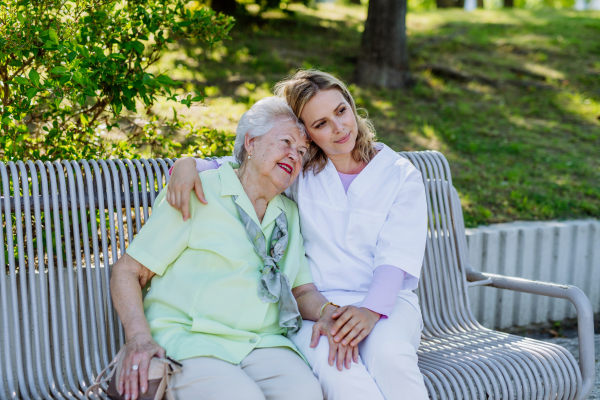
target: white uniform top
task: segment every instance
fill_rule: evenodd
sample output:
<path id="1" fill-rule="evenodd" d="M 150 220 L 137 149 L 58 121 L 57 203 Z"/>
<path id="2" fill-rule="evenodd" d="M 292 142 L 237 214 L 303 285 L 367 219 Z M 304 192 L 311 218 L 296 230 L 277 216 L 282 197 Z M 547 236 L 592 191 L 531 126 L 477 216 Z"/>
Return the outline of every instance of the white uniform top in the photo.
<path id="1" fill-rule="evenodd" d="M 427 209 L 424 186 L 420 172 L 408 161 L 382 143 L 377 143 L 376 147 L 379 152 L 350 185 L 346 194 L 337 171 L 330 159 L 323 171 L 316 175 L 309 171 L 305 174 L 301 173 L 296 181 L 285 193 L 299 205 L 301 230 L 315 285 L 329 300 L 341 306 L 359 303 L 363 300 L 371 284 L 374 269 L 381 265 L 392 265 L 406 271 L 406 276 L 399 294 L 419 310 L 417 297 L 412 291 L 417 288 L 424 255 L 427 231 Z"/>
<path id="2" fill-rule="evenodd" d="M 417 288 L 423 260 L 427 233 L 427 208 L 424 187 L 421 174 L 411 163 L 382 143 L 375 143 L 378 153 L 352 182 L 346 194 L 337 170 L 329 159 L 323 171 L 316 175 L 309 171 L 299 174 L 298 178 L 284 193 L 299 206 L 301 231 L 314 282 L 318 290 L 329 300 L 341 306 L 362 302 L 372 282 L 374 269 L 381 265 L 391 265 L 402 269 L 406 274 L 399 296 L 407 300 L 416 310 L 420 310 L 416 294 L 411 292 Z M 223 157 L 217 162 L 231 161 L 232 157 Z"/>

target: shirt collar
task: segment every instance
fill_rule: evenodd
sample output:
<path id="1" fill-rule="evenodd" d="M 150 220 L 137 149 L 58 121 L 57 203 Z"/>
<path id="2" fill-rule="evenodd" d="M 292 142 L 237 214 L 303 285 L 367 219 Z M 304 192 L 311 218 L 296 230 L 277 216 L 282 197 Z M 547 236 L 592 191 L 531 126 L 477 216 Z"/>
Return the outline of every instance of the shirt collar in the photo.
<path id="1" fill-rule="evenodd" d="M 345 192 L 336 168 L 330 159 L 328 158 L 325 170 L 320 173 L 325 173 L 329 188 L 335 193 L 336 200 L 344 202 L 348 202 L 351 206 L 355 206 L 363 194 L 367 184 L 372 180 L 374 176 L 385 176 L 385 169 L 389 167 L 390 158 L 398 155 L 385 144 L 377 141 L 373 146 L 378 152 L 374 158 L 368 163 L 364 170 L 359 173 L 350 186 L 347 193 Z"/>
<path id="2" fill-rule="evenodd" d="M 259 223 L 256 212 L 232 166 L 230 162 L 224 162 L 218 170 L 221 183 L 221 196 L 238 196 L 236 202 L 263 230 L 277 218 L 281 213 L 286 211 L 284 203 L 280 194 L 269 201 L 262 223 Z"/>

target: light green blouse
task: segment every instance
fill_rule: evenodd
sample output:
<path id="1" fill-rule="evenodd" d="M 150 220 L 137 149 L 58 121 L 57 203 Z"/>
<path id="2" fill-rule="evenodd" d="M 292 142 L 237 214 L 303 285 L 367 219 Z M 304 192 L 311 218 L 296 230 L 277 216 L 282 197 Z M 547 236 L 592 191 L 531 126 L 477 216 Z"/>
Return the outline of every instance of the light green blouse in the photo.
<path id="1" fill-rule="evenodd" d="M 297 204 L 280 194 L 269 202 L 262 224 L 258 222 L 256 213 L 240 182 L 229 163 L 225 163 L 217 170 L 201 172 L 204 191 L 208 205 L 201 204 L 192 192 L 190 199 L 191 218 L 183 222 L 181 213 L 169 205 L 165 198 L 166 187 L 158 196 L 149 219 L 127 249 L 129 255 L 155 273 L 144 299 L 144 309 L 154 340 L 166 350 L 168 356 L 178 360 L 201 356 L 210 356 L 238 365 L 254 348 L 289 347 L 301 355 L 289 339 L 285 337 L 286 329 L 279 327 L 277 303 L 262 303 L 258 296 L 257 289 L 263 264 L 247 237 L 245 229 L 240 220 L 231 195 L 238 195 L 237 202 L 261 228 L 267 239 L 271 237 L 276 218 L 283 210 L 286 214 L 290 238 L 287 249 L 279 265 L 294 287 L 313 282 L 301 237 Z"/>

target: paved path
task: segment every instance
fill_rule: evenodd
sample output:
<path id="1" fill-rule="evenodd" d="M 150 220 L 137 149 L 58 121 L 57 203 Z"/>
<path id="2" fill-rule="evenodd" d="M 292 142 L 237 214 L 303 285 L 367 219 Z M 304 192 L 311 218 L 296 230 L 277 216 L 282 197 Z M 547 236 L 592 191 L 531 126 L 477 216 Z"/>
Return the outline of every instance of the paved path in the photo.
<path id="1" fill-rule="evenodd" d="M 595 335 L 595 353 L 596 367 L 595 386 L 589 398 L 589 399 L 600 400 L 600 334 Z M 578 338 L 555 338 L 553 339 L 544 339 L 544 341 L 551 342 L 559 345 L 564 347 L 568 350 L 574 355 L 577 360 L 579 360 Z"/>

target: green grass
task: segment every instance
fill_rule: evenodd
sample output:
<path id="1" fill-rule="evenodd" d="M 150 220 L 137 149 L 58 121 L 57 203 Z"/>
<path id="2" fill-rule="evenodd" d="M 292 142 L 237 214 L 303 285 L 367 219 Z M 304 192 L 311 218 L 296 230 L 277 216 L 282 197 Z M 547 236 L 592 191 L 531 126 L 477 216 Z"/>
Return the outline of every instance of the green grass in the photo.
<path id="1" fill-rule="evenodd" d="M 459 10 L 412 12 L 408 15 L 409 46 L 416 85 L 404 91 L 351 87 L 358 104 L 368 112 L 377 129 L 379 139 L 396 150 L 436 149 L 445 154 L 451 165 L 454 183 L 461 196 L 467 226 L 517 220 L 537 220 L 600 217 L 600 13 L 547 10 L 480 10 L 469 14 Z M 366 7 L 324 4 L 316 10 L 293 4 L 294 16 L 272 11 L 261 24 L 237 25 L 231 33 L 232 39 L 210 49 L 187 43 L 177 44 L 164 58 L 158 68 L 185 82 L 185 90 L 202 89 L 209 95 L 203 106 L 180 110 L 182 114 L 207 126 L 233 132 L 240 116 L 253 102 L 269 94 L 274 83 L 299 68 L 317 67 L 336 74 L 350 83 L 357 58 Z M 460 82 L 435 76 L 423 67 L 432 64 L 445 66 L 473 76 L 482 76 L 502 82 L 498 87 L 472 82 Z M 546 77 L 545 82 L 511 72 L 511 66 Z M 547 89 L 509 85 L 507 80 L 536 82 Z M 171 105 L 161 104 L 156 110 L 165 114 Z"/>

